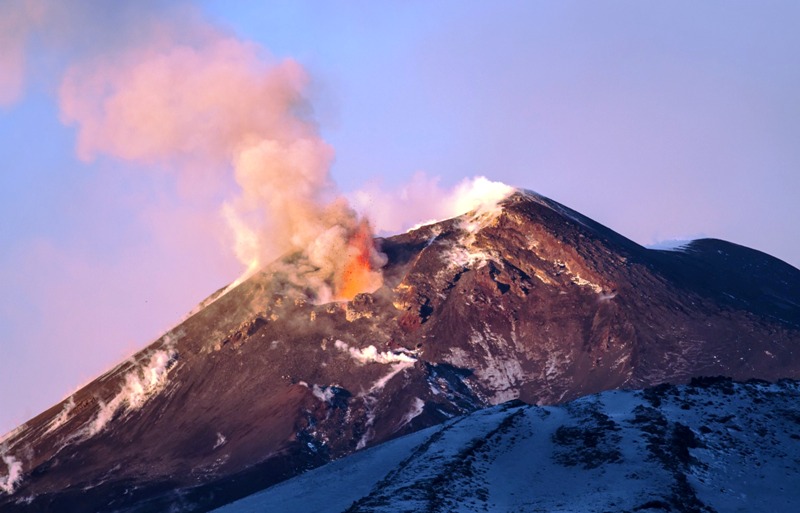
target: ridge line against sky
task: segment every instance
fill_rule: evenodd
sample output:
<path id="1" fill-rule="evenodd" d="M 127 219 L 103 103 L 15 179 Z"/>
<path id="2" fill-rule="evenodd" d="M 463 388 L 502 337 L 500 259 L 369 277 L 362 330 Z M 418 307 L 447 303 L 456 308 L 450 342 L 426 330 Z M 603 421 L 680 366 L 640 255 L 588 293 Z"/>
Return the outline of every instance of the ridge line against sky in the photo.
<path id="1" fill-rule="evenodd" d="M 152 165 L 100 155 L 90 162 L 78 158 L 78 126 L 68 124 L 58 100 L 64 72 L 73 64 L 108 55 L 142 38 L 148 23 L 195 17 L 222 34 L 259 47 L 277 61 L 292 59 L 308 75 L 303 116 L 334 151 L 330 177 L 344 193 L 369 192 L 379 204 L 391 190 L 411 197 L 445 193 L 465 178 L 479 175 L 542 193 L 645 245 L 662 240 L 712 236 L 759 249 L 800 267 L 800 241 L 795 235 L 800 209 L 796 198 L 800 185 L 800 35 L 796 30 L 800 9 L 797 2 L 501 2 L 220 2 L 136 2 L 121 7 L 97 0 L 75 1 L 51 19 L 45 10 L 59 4 L 46 0 L 0 0 L 0 186 L 2 218 L 0 265 L 0 389 L 7 391 L 0 400 L 0 433 L 28 419 L 168 329 L 205 296 L 234 279 L 242 271 L 218 207 L 238 188 L 234 180 L 215 180 L 212 172 L 182 178 Z"/>

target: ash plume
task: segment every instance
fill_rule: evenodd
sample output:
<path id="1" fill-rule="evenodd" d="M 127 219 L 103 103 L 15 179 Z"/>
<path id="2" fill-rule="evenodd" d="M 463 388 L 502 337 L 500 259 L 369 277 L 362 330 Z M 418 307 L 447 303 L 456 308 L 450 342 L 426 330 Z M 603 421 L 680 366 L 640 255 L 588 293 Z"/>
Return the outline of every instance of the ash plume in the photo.
<path id="1" fill-rule="evenodd" d="M 253 43 L 241 41 L 206 25 L 159 27 L 144 45 L 137 45 L 118 54 L 72 65 L 60 87 L 60 102 L 64 121 L 78 126 L 78 154 L 86 160 L 102 155 L 144 163 L 154 163 L 188 175 L 210 169 L 232 174 L 240 192 L 226 200 L 221 210 L 234 235 L 234 252 L 251 271 L 285 253 L 299 251 L 308 255 L 320 286 L 339 283 L 348 263 L 341 258 L 362 228 L 357 215 L 337 193 L 329 175 L 334 150 L 322 140 L 314 123 L 305 114 L 309 109 L 303 92 L 309 80 L 301 65 L 289 59 L 278 60 Z M 378 258 L 366 261 L 367 267 L 379 262 Z"/>
<path id="2" fill-rule="evenodd" d="M 193 182 L 212 181 L 222 191 L 233 188 L 235 193 L 224 195 L 219 208 L 232 233 L 232 250 L 250 272 L 286 253 L 301 252 L 312 267 L 313 281 L 320 296 L 350 299 L 355 293 L 373 290 L 380 286 L 381 254 L 370 243 L 364 259 L 364 229 L 369 227 L 339 194 L 329 175 L 335 151 L 321 138 L 305 95 L 309 78 L 302 66 L 293 60 L 276 58 L 255 43 L 241 40 L 208 23 L 187 7 L 168 9 L 157 3 L 145 3 L 135 18 L 135 30 L 121 30 L 130 36 L 109 46 L 109 50 L 81 52 L 76 33 L 64 32 L 65 36 L 51 46 L 66 56 L 69 63 L 59 83 L 58 98 L 63 123 L 77 127 L 77 156 L 85 162 L 107 157 L 136 164 L 152 172 L 171 171 L 189 191 Z M 6 77 L 0 85 L 0 101 L 7 105 L 20 97 L 24 75 L 25 48 L 32 36 L 63 24 L 55 19 L 65 12 L 57 1 L 16 1 L 5 9 L 14 14 L 15 29 L 2 36 L 5 43 L 0 62 Z M 79 2 L 77 19 L 84 18 L 97 6 L 92 2 Z M 347 282 L 347 276 L 367 277 L 355 285 Z M 353 261 L 365 268 L 353 274 Z"/>
<path id="3" fill-rule="evenodd" d="M 0 104 L 8 105 L 22 97 L 26 71 L 26 48 L 32 44 L 47 48 L 67 65 L 58 74 L 57 97 L 63 123 L 77 128 L 77 157 L 88 162 L 104 158 L 131 163 L 148 173 L 172 173 L 186 195 L 204 187 L 213 189 L 218 210 L 230 230 L 230 248 L 247 270 L 234 286 L 267 263 L 287 254 L 300 255 L 300 264 L 292 278 L 315 292 L 317 301 L 352 299 L 357 293 L 374 291 L 383 284 L 380 269 L 386 260 L 373 243 L 372 224 L 361 216 L 338 190 L 330 175 L 335 150 L 321 138 L 307 95 L 310 78 L 298 61 L 276 57 L 254 42 L 244 41 L 205 20 L 190 6 L 157 1 L 136 3 L 116 10 L 94 0 L 76 2 L 68 7 L 54 0 L 12 0 L 0 8 L 6 29 L 0 37 Z M 398 194 L 367 187 L 355 195 L 355 205 L 385 231 L 404 229 L 422 220 L 455 216 L 491 200 L 495 202 L 511 188 L 481 178 L 464 182 L 450 192 L 439 187 L 437 179 L 418 174 Z M 364 203 L 364 197 L 377 199 L 371 206 Z"/>

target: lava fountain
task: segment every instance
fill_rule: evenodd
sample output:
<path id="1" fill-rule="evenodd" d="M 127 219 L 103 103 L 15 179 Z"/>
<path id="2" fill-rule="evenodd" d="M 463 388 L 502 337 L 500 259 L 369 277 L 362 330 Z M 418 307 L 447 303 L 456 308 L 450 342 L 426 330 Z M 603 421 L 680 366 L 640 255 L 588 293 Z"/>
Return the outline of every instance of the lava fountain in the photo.
<path id="1" fill-rule="evenodd" d="M 383 262 L 377 262 L 377 256 L 382 256 L 376 249 L 370 225 L 366 219 L 362 219 L 359 223 L 357 228 L 348 240 L 344 264 L 335 282 L 335 296 L 337 300 L 351 300 L 358 294 L 364 292 L 373 292 L 382 285 L 382 276 L 379 268 Z"/>

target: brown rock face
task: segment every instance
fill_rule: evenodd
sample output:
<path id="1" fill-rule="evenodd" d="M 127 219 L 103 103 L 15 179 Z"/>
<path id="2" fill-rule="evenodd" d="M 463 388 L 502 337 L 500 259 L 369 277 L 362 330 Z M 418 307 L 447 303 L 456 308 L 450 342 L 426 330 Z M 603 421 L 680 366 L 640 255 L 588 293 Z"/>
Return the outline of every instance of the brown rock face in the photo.
<path id="1" fill-rule="evenodd" d="M 759 252 L 717 240 L 697 240 L 682 251 L 658 251 L 645 249 L 575 212 L 545 198 L 520 194 L 508 199 L 500 216 L 487 216 L 484 223 L 466 238 L 459 223 L 437 225 L 391 239 L 385 250 L 427 237 L 432 242 L 420 252 L 395 289 L 405 291 L 407 310 L 420 312 L 406 336 L 426 341 L 424 355 L 429 362 L 444 363 L 475 372 L 468 381 L 481 399 L 493 403 L 514 398 L 533 403 L 554 403 L 608 388 L 627 387 L 636 388 L 666 381 L 681 382 L 697 375 L 726 375 L 741 379 L 752 377 L 774 379 L 797 374 L 800 312 L 800 274 L 797 269 Z M 458 259 L 472 258 L 476 263 L 462 267 Z M 782 358 L 775 356 L 779 346 L 784 350 Z"/>
<path id="2" fill-rule="evenodd" d="M 4 511 L 202 511 L 353 451 L 440 422 L 455 415 L 513 399 L 534 403 L 556 403 L 607 389 L 643 387 L 664 382 L 684 382 L 694 376 L 725 375 L 738 379 L 800 377 L 800 271 L 763 253 L 718 240 L 699 240 L 680 251 L 650 251 L 554 201 L 520 191 L 494 211 L 478 212 L 378 241 L 388 257 L 383 288 L 345 303 L 315 304 L 304 288 L 290 283 L 290 258 L 277 263 L 209 304 L 145 350 L 16 430 L 0 445 L 1 463 L 21 469 L 20 479 L 7 480 L 11 494 L 0 488 L 0 508 Z M 6 474 L 0 462 L 0 484 Z"/>

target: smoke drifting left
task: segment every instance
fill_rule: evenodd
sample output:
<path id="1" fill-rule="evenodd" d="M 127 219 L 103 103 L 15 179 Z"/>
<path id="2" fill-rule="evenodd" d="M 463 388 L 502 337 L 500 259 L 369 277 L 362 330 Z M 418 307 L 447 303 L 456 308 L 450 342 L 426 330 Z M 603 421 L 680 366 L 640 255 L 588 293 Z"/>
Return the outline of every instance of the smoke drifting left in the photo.
<path id="1" fill-rule="evenodd" d="M 250 272 L 283 254 L 294 251 L 304 255 L 311 270 L 302 275 L 322 299 L 351 299 L 356 293 L 379 288 L 381 256 L 373 246 L 369 223 L 362 220 L 337 191 L 329 175 L 334 150 L 322 140 L 310 113 L 305 93 L 309 79 L 301 65 L 290 59 L 277 59 L 256 44 L 235 38 L 183 8 L 178 12 L 154 8 L 137 16 L 135 36 L 112 45 L 104 52 L 64 53 L 72 57 L 57 89 L 62 122 L 77 127 L 77 155 L 86 162 L 102 156 L 142 165 L 142 170 L 177 172 L 184 183 L 214 175 L 221 181 L 232 176 L 239 190 L 217 206 L 233 234 L 233 251 Z M 7 69 L 3 98 L 7 103 L 19 95 L 19 85 L 23 80 L 25 39 L 58 23 L 53 17 L 65 14 L 56 1 L 12 1 L 18 28 L 4 38 L 13 40 L 1 62 Z"/>
<path id="2" fill-rule="evenodd" d="M 359 292 L 372 292 L 381 286 L 384 257 L 374 246 L 371 227 L 395 232 L 422 221 L 452 217 L 508 194 L 511 188 L 482 178 L 462 181 L 452 192 L 439 187 L 437 179 L 417 173 L 408 185 L 388 193 L 371 184 L 351 196 L 361 212 L 370 212 L 373 224 L 362 218 L 338 190 L 329 175 L 335 152 L 322 138 L 312 116 L 307 94 L 310 77 L 296 60 L 276 58 L 257 44 L 237 38 L 205 20 L 196 9 L 167 2 L 147 1 L 115 5 L 98 0 L 79 0 L 67 3 L 54 0 L 10 0 L 0 5 L 0 23 L 13 23 L 0 33 L 0 106 L 15 102 L 23 95 L 29 47 L 57 56 L 51 60 L 62 64 L 44 75 L 54 80 L 62 122 L 77 128 L 76 153 L 81 160 L 110 159 L 146 173 L 169 173 L 189 197 L 211 189 L 214 200 L 198 202 L 206 208 L 194 224 L 208 225 L 214 215 L 227 224 L 231 249 L 246 270 L 238 281 L 287 252 L 301 257 L 293 278 L 315 293 L 318 301 L 351 299 Z"/>
<path id="3" fill-rule="evenodd" d="M 349 299 L 359 292 L 380 288 L 384 256 L 373 245 L 372 230 L 397 232 L 426 219 L 451 217 L 466 211 L 462 198 L 490 201 L 507 187 L 482 180 L 466 181 L 453 191 L 441 189 L 436 179 L 419 173 L 408 185 L 386 192 L 374 183 L 344 199 L 329 176 L 334 150 L 322 140 L 310 112 L 308 74 L 295 60 L 275 58 L 259 45 L 240 39 L 205 20 L 197 9 L 169 0 L 110 2 L 106 0 L 0 0 L 0 113 L 22 106 L 27 93 L 38 107 L 43 92 L 56 101 L 61 120 L 74 130 L 77 158 L 92 164 L 82 165 L 63 157 L 59 145 L 50 146 L 49 127 L 28 130 L 24 152 L 40 152 L 57 164 L 45 174 L 42 192 L 52 191 L 57 201 L 48 201 L 46 193 L 36 208 L 42 223 L 12 242 L 0 274 L 12 301 L 0 306 L 0 328 L 12 351 L 5 360 L 24 364 L 0 367 L 0 384 L 30 391 L 0 413 L 0 431 L 23 422 L 62 395 L 171 327 L 181 314 L 246 269 L 242 278 L 281 255 L 292 253 L 295 264 L 284 273 L 320 302 Z M 16 180 L 31 172 L 24 161 L 5 163 Z M 60 172 L 77 182 L 61 188 Z M 350 207 L 369 214 L 369 224 Z"/>

